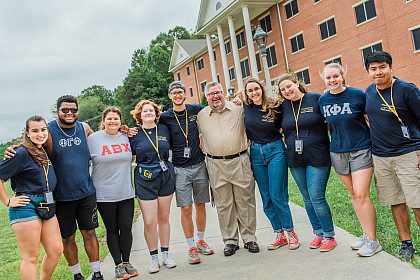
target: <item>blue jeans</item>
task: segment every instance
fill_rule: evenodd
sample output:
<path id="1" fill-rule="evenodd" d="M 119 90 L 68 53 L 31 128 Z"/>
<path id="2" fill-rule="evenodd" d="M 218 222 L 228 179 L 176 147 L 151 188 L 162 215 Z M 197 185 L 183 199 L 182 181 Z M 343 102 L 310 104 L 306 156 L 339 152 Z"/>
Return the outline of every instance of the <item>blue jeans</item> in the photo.
<path id="1" fill-rule="evenodd" d="M 264 212 L 270 221 L 275 232 L 288 231 L 292 231 L 294 228 L 291 212 L 289 206 L 288 183 L 288 175 L 284 142 L 281 139 L 265 144 L 252 143 L 250 156 L 252 169 L 262 198 Z"/>
<path id="2" fill-rule="evenodd" d="M 324 235 L 324 237 L 331 237 L 335 235 L 331 212 L 325 197 L 326 188 L 331 168 L 330 166 L 324 167 L 319 167 L 308 166 L 304 167 L 290 168 L 291 173 L 303 197 L 305 208 L 315 234 L 320 235 Z"/>

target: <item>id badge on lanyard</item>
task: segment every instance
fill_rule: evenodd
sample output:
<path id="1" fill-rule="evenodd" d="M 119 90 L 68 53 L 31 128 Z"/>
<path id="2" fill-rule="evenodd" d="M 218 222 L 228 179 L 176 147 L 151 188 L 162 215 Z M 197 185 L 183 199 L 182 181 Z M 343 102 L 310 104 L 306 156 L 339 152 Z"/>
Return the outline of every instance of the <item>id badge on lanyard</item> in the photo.
<path id="1" fill-rule="evenodd" d="M 51 204 L 54 203 L 53 194 L 51 191 L 47 191 L 49 192 L 45 192 L 44 195 L 45 200 L 47 204 Z"/>
<path id="2" fill-rule="evenodd" d="M 168 168 L 166 164 L 163 160 L 162 161 L 161 159 L 159 163 L 163 171 L 166 171 Z"/>
<path id="3" fill-rule="evenodd" d="M 295 152 L 299 153 L 297 154 L 302 154 L 303 152 L 303 141 L 302 139 L 298 139 L 296 140 L 295 141 Z"/>
<path id="4" fill-rule="evenodd" d="M 410 139 L 410 135 L 408 127 L 404 125 L 401 125 L 401 129 L 404 137 Z"/>
<path id="5" fill-rule="evenodd" d="M 189 147 L 185 147 L 184 150 L 184 155 L 183 153 L 184 158 L 191 158 L 191 148 Z"/>

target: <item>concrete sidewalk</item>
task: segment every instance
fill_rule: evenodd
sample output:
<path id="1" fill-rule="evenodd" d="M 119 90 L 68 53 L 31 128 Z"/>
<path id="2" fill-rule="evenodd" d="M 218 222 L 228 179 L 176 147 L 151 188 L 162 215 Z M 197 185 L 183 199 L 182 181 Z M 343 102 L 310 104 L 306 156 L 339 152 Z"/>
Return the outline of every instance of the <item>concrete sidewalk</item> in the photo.
<path id="1" fill-rule="evenodd" d="M 170 254 L 177 263 L 178 267 L 171 269 L 161 266 L 161 271 L 155 274 L 149 274 L 147 271 L 150 264 L 150 256 L 143 235 L 143 222 L 141 216 L 133 226 L 134 239 L 131 257 L 131 262 L 139 271 L 139 275 L 133 279 L 216 279 L 277 279 L 281 278 L 306 279 L 319 279 L 323 278 L 340 279 L 420 279 L 420 271 L 392 256 L 383 251 L 372 257 L 366 258 L 358 257 L 350 247 L 358 238 L 340 228 L 335 228 L 338 244 L 336 248 L 330 252 L 322 253 L 318 250 L 308 248 L 314 236 L 311 227 L 304 209 L 290 202 L 296 232 L 299 236 L 301 245 L 297 250 L 289 250 L 287 246 L 271 251 L 267 251 L 267 245 L 274 240 L 274 235 L 270 224 L 262 210 L 262 204 L 258 190 L 256 190 L 257 204 L 257 235 L 260 253 L 250 253 L 243 248 L 242 242 L 239 244 L 241 248 L 233 256 L 225 257 L 223 253 L 224 244 L 220 233 L 216 209 L 207 204 L 207 227 L 205 235 L 205 239 L 209 245 L 213 247 L 215 254 L 208 256 L 200 255 L 201 264 L 189 265 L 187 257 L 187 246 L 180 222 L 180 211 L 173 200 L 171 211 L 171 233 Z M 101 264 L 101 270 L 106 280 L 114 279 L 114 262 L 109 254 Z"/>

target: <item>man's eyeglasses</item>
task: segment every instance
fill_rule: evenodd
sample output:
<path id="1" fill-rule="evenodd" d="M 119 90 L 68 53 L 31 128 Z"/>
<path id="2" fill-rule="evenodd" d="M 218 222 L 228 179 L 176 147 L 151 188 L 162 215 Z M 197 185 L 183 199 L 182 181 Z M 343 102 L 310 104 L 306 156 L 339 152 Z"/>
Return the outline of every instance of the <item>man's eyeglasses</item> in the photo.
<path id="1" fill-rule="evenodd" d="M 215 91 L 217 92 L 212 92 L 211 94 L 210 92 L 206 95 L 209 97 L 213 97 L 217 95 L 221 95 L 223 93 L 220 91 Z"/>
<path id="2" fill-rule="evenodd" d="M 179 91 L 175 92 L 171 92 L 171 95 L 174 96 L 179 96 L 184 95 L 185 92 L 183 91 Z"/>
<path id="3" fill-rule="evenodd" d="M 59 108 L 58 111 L 59 109 L 62 113 L 66 114 L 70 112 L 74 114 L 78 112 L 78 108 Z"/>

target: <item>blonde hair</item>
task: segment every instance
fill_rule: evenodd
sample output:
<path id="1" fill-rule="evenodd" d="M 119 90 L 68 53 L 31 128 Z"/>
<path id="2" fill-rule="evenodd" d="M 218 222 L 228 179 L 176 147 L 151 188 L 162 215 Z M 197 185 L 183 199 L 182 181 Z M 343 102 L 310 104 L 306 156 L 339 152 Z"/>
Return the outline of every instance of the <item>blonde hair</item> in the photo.
<path id="1" fill-rule="evenodd" d="M 280 102 L 279 101 L 273 98 L 267 96 L 265 89 L 262 83 L 257 79 L 252 77 L 246 80 L 244 87 L 246 93 L 248 84 L 252 83 L 256 83 L 260 86 L 262 93 L 262 111 L 268 113 L 263 117 L 267 118 L 271 118 L 276 119 L 275 115 L 281 111 L 279 110 L 274 110 L 279 106 Z M 253 104 L 253 101 L 249 98 L 248 94 L 245 94 L 245 104 L 249 105 Z"/>
<path id="2" fill-rule="evenodd" d="M 136 120 L 136 124 L 141 125 L 143 124 L 141 118 L 141 113 L 144 106 L 148 104 L 153 106 L 154 110 L 155 110 L 156 116 L 155 122 L 156 124 L 161 114 L 161 110 L 159 106 L 152 101 L 150 100 L 141 100 L 136 106 L 134 110 L 130 111 L 130 114 L 132 114 L 134 119 Z"/>
<path id="3" fill-rule="evenodd" d="M 325 73 L 326 69 L 333 68 L 334 68 L 338 69 L 343 79 L 342 80 L 342 85 L 345 86 L 346 86 L 345 75 L 346 77 L 346 71 L 341 64 L 334 62 L 335 63 L 330 63 L 325 66 L 322 72 L 323 73 L 320 73 L 322 79 L 325 79 Z"/>

